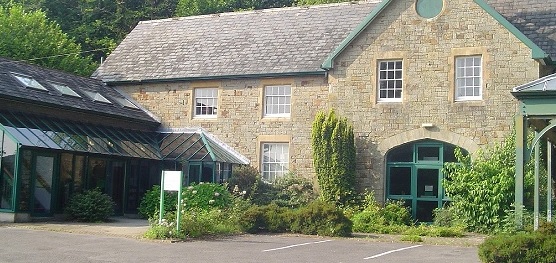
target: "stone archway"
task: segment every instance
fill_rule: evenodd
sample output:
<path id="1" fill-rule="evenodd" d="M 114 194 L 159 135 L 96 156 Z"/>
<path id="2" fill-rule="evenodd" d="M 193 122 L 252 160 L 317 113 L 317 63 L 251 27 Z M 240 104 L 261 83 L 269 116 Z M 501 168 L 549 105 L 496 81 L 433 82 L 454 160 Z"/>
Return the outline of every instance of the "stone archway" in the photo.
<path id="1" fill-rule="evenodd" d="M 474 153 L 481 147 L 472 140 L 467 137 L 463 136 L 459 134 L 448 131 L 443 131 L 433 127 L 434 128 L 420 128 L 404 132 L 393 136 L 383 140 L 377 147 L 379 152 L 384 156 L 386 156 L 386 153 L 391 149 L 397 146 L 414 141 L 425 139 L 431 139 L 440 141 L 452 144 L 460 147 L 467 150 L 467 151 L 472 154 Z"/>

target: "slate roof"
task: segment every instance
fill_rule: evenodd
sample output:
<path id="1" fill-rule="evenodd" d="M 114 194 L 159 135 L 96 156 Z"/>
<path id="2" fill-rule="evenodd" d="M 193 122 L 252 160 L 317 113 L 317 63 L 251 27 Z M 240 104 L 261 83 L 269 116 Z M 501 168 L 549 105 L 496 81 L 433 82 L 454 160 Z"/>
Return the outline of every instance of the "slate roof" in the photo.
<path id="1" fill-rule="evenodd" d="M 117 118 L 147 123 L 155 125 L 159 122 L 152 117 L 149 113 L 139 108 L 124 107 L 122 103 L 126 98 L 115 89 L 106 85 L 101 81 L 96 79 L 80 77 L 55 70 L 45 69 L 37 66 L 5 59 L 0 57 L 0 98 L 29 102 L 34 104 L 49 105 L 62 109 L 73 111 L 82 111 L 107 116 L 112 116 Z M 40 83 L 46 90 L 40 90 L 26 87 L 14 77 L 14 74 L 32 78 Z M 64 95 L 49 83 L 61 84 L 71 88 L 82 97 Z M 109 100 L 110 104 L 92 100 L 85 92 L 89 92 L 93 94 L 99 93 Z M 134 102 L 135 105 L 140 105 Z"/>
<path id="2" fill-rule="evenodd" d="M 553 60 L 556 60 L 556 0 L 484 0 L 486 2 L 536 44 L 544 51 L 548 53 Z"/>
<path id="3" fill-rule="evenodd" d="M 121 81 L 139 81 L 163 79 L 177 79 L 255 75 L 290 74 L 324 72 L 319 66 L 329 54 L 371 11 L 381 1 L 373 0 L 360 2 L 301 7 L 282 8 L 177 18 L 140 22 L 136 27 L 111 54 L 100 68 L 92 76 L 108 82 Z"/>
<path id="4" fill-rule="evenodd" d="M 229 77 L 249 75 L 263 75 L 322 72 L 321 65 L 327 57 L 370 12 L 379 4 L 380 0 L 366 1 L 304 7 L 283 8 L 166 19 L 141 22 L 112 53 L 92 76 L 109 82 L 153 81 L 162 80 Z M 493 8 L 550 56 L 556 61 L 556 0 L 484 0 Z"/>

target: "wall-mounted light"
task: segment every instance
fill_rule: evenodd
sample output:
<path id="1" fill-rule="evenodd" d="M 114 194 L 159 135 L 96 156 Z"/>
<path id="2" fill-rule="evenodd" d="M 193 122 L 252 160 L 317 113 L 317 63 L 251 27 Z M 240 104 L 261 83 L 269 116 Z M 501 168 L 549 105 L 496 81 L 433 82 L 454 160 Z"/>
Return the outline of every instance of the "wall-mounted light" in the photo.
<path id="1" fill-rule="evenodd" d="M 435 126 L 433 123 L 422 123 L 421 126 L 423 128 L 431 128 Z"/>

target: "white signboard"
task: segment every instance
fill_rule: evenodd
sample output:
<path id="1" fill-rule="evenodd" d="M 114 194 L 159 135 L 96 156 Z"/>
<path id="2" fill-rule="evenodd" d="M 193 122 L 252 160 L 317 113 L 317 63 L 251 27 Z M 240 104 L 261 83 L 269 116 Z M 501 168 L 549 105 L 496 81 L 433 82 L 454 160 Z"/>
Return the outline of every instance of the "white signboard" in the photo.
<path id="1" fill-rule="evenodd" d="M 163 190 L 170 191 L 179 191 L 181 187 L 181 180 L 182 172 L 180 171 L 163 171 L 162 173 L 163 179 L 162 177 L 163 185 Z"/>

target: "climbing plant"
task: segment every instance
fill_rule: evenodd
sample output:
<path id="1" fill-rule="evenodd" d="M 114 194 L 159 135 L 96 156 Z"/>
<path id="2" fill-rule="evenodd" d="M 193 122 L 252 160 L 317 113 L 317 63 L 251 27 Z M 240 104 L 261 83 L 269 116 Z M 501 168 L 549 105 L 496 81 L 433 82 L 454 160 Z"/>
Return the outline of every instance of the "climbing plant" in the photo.
<path id="1" fill-rule="evenodd" d="M 320 197 L 323 201 L 335 203 L 336 205 L 345 206 L 355 199 L 355 148 L 353 128 L 346 118 L 337 117 L 334 110 L 331 110 L 327 113 L 319 112 L 315 118 L 312 128 L 312 139 L 313 159 L 318 185 L 320 189 Z"/>

